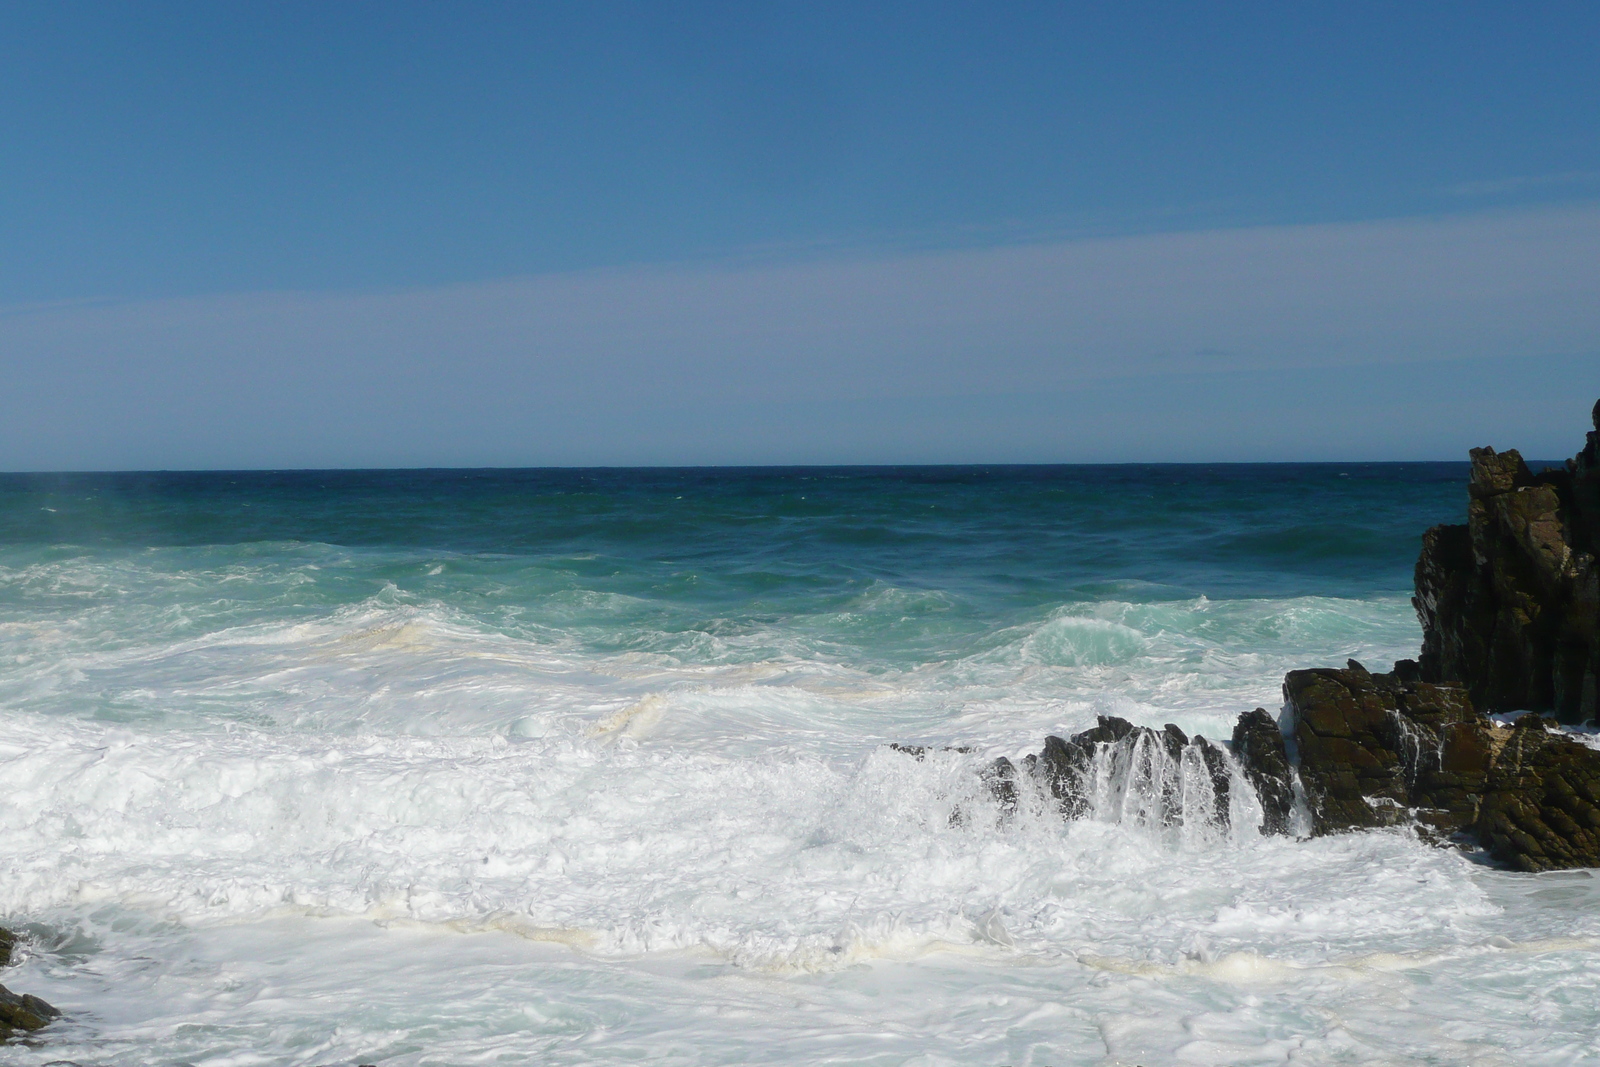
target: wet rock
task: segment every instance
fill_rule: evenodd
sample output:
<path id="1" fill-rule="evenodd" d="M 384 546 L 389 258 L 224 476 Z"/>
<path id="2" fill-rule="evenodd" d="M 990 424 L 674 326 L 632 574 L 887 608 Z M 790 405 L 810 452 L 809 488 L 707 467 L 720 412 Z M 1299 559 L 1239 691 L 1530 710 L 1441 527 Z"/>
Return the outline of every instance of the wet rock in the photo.
<path id="1" fill-rule="evenodd" d="M 1199 755 L 1211 783 L 1213 798 L 1212 820 L 1217 825 L 1228 825 L 1230 818 L 1232 779 L 1233 775 L 1226 756 L 1220 746 L 1197 734 L 1190 742 Z"/>
<path id="2" fill-rule="evenodd" d="M 1549 711 L 1566 723 L 1593 720 L 1600 705 L 1600 565 L 1600 429 L 1589 434 L 1585 448 L 1562 469 L 1532 473 L 1516 450 L 1473 449 L 1467 525 L 1435 527 L 1426 532 L 1415 573 L 1415 606 L 1425 630 L 1418 672 L 1426 681 L 1465 684 L 1477 706 L 1489 712 L 1520 710 Z"/>
<path id="3" fill-rule="evenodd" d="M 14 1036 L 19 1032 L 31 1032 L 41 1029 L 54 1019 L 60 1017 L 61 1012 L 40 998 L 30 995 L 18 995 L 0 984 L 0 1041 Z"/>
<path id="4" fill-rule="evenodd" d="M 1523 716 L 1512 729 L 1498 727 L 1474 708 L 1465 688 L 1410 680 L 1403 671 L 1379 675 L 1351 668 L 1292 671 L 1284 682 L 1299 758 L 1299 767 L 1316 835 L 1411 822 L 1438 840 L 1457 834 L 1478 840 L 1499 862 L 1528 871 L 1600 866 L 1600 752 L 1550 728 L 1538 715 Z"/>
<path id="5" fill-rule="evenodd" d="M 1494 746 L 1491 775 L 1476 829 L 1480 840 L 1499 861 L 1527 871 L 1600 866 L 1600 753 L 1549 730 L 1539 716 L 1527 714 L 1510 730 L 1495 730 L 1496 734 L 1510 734 Z"/>
<path id="6" fill-rule="evenodd" d="M 1231 738 L 1231 748 L 1256 794 L 1263 811 L 1262 832 L 1268 834 L 1288 834 L 1294 798 L 1294 776 L 1283 735 L 1278 725 L 1264 709 L 1258 708 L 1240 716 Z"/>
<path id="7" fill-rule="evenodd" d="M 0 984 L 0 1042 L 23 1033 L 39 1030 L 63 1013 L 37 996 L 15 993 Z M 8 966 L 14 962 L 14 952 L 20 940 L 14 932 L 0 928 L 0 966 Z"/>
<path id="8" fill-rule="evenodd" d="M 1100 716 L 1095 727 L 1068 738 L 1048 736 L 1041 752 L 1025 758 L 1021 770 L 1052 799 L 1064 816 L 1072 820 L 1093 815 L 1171 828 L 1195 819 L 1219 827 L 1228 825 L 1233 772 L 1226 750 L 1201 736 L 1189 737 L 1175 724 L 1167 724 L 1159 731 L 1137 726 L 1121 718 Z"/>
<path id="9" fill-rule="evenodd" d="M 1464 688 L 1407 680 L 1402 672 L 1379 674 L 1354 668 L 1295 670 L 1286 676 L 1284 689 L 1299 758 L 1299 777 L 1304 786 L 1315 835 L 1418 821 L 1442 836 L 1460 831 L 1474 824 L 1489 768 L 1488 721 L 1476 712 Z"/>
<path id="10" fill-rule="evenodd" d="M 1099 716 L 1096 727 L 1073 736 L 1070 740 L 1053 735 L 1046 738 L 1041 753 L 1024 758 L 1024 767 L 1048 792 L 1068 819 L 1082 818 L 1089 813 L 1094 791 L 1094 763 L 1097 744 L 1113 745 L 1138 732 L 1140 728 L 1121 718 Z"/>
<path id="11" fill-rule="evenodd" d="M 1017 783 L 1017 770 L 1012 761 L 1004 757 L 999 757 L 981 772 L 981 777 L 993 797 L 1000 806 L 1003 813 L 1010 814 L 1016 811 L 1018 802 Z"/>

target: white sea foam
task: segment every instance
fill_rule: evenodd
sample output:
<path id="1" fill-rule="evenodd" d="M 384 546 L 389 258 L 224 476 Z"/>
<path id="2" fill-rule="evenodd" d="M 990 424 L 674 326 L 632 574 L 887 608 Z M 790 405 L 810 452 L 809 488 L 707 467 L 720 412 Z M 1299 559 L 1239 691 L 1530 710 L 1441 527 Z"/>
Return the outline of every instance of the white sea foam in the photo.
<path id="1" fill-rule="evenodd" d="M 338 569 L 338 551 L 299 547 L 268 561 L 179 566 L 159 552 L 97 562 L 40 560 L 1 574 L 0 583 L 84 605 L 69 612 L 11 610 L 0 624 L 0 781 L 0 913 L 27 929 L 33 948 L 6 984 L 47 996 L 72 1014 L 48 1045 L 7 1048 L 7 1062 L 188 1063 L 736 1063 L 871 1062 L 905 1064 L 1573 1063 L 1600 1057 L 1592 1011 L 1600 985 L 1600 879 L 1506 874 L 1394 831 L 1301 841 L 1256 836 L 1247 810 L 1228 833 L 1183 831 L 1128 804 L 1126 775 L 1090 819 L 1067 824 L 1028 793 L 1010 814 L 990 797 L 977 771 L 1112 713 L 1225 739 L 1239 710 L 1276 703 L 1284 669 L 1353 656 L 1379 662 L 1415 651 L 1416 627 L 1404 598 L 1106 602 L 1061 607 L 972 639 L 917 632 L 949 652 L 904 662 L 861 655 L 851 634 L 959 614 L 959 598 L 879 585 L 840 612 L 727 627 L 642 622 L 638 601 L 554 590 L 542 615 L 376 588 L 308 607 L 303 567 Z M 931 744 L 922 760 L 884 747 L 887 740 Z"/>

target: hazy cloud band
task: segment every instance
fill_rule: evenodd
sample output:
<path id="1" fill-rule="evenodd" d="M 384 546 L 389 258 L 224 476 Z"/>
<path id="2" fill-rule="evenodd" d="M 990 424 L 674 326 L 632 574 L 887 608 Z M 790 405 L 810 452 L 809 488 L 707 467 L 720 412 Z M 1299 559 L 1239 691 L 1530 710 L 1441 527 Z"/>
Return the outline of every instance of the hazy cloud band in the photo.
<path id="1" fill-rule="evenodd" d="M 1566 453 L 1575 445 L 1549 437 L 1553 403 L 1584 411 L 1600 389 L 1600 209 L 1585 207 L 1509 214 L 1175 234 L 803 263 L 658 267 L 524 278 L 420 291 L 346 294 L 268 293 L 14 309 L 0 313 L 0 346 L 6 369 L 0 461 L 8 469 L 281 466 L 1262 459 L 1454 456 L 1486 432 Z"/>

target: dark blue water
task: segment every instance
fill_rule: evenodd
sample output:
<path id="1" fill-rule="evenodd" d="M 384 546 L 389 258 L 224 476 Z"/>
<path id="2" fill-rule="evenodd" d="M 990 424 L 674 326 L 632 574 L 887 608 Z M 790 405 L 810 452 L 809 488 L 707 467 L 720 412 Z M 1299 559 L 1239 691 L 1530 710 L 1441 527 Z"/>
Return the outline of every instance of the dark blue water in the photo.
<path id="1" fill-rule="evenodd" d="M 739 598 L 842 587 L 875 580 L 961 588 L 972 595 L 1027 599 L 1095 598 L 1119 582 L 1141 582 L 1169 588 L 1174 596 L 1357 595 L 1408 588 L 1421 532 L 1430 525 L 1464 517 L 1466 463 L 1328 464 L 256 472 L 0 475 L 0 542 L 19 545 L 180 547 L 286 542 L 530 557 L 592 555 L 591 578 L 624 588 L 643 576 L 659 579 L 692 565 L 701 583 L 694 596 Z"/>

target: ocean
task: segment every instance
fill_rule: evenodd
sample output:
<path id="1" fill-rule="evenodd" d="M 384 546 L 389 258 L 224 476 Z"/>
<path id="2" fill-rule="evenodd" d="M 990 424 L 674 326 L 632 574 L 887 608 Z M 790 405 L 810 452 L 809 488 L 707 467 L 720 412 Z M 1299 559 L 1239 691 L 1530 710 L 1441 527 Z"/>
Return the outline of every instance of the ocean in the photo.
<path id="1" fill-rule="evenodd" d="M 0 981 L 55 1003 L 67 1017 L 32 1041 L 0 1047 L 5 1065 L 825 1064 L 921 1065 L 1570 1064 L 1600 1062 L 1600 883 L 1587 870 L 1524 876 L 1396 829 L 1304 840 L 1263 836 L 1250 824 L 1155 824 L 1121 802 L 1070 823 L 1026 791 L 1013 812 L 994 801 L 978 772 L 1111 715 L 1226 740 L 1240 711 L 1279 708 L 1285 671 L 1360 659 L 1376 669 L 1418 651 L 1410 574 L 1425 526 L 1465 519 L 1466 464 L 0 474 L 0 923 L 27 935 L 25 956 Z M 920 760 L 890 744 L 928 746 Z"/>

